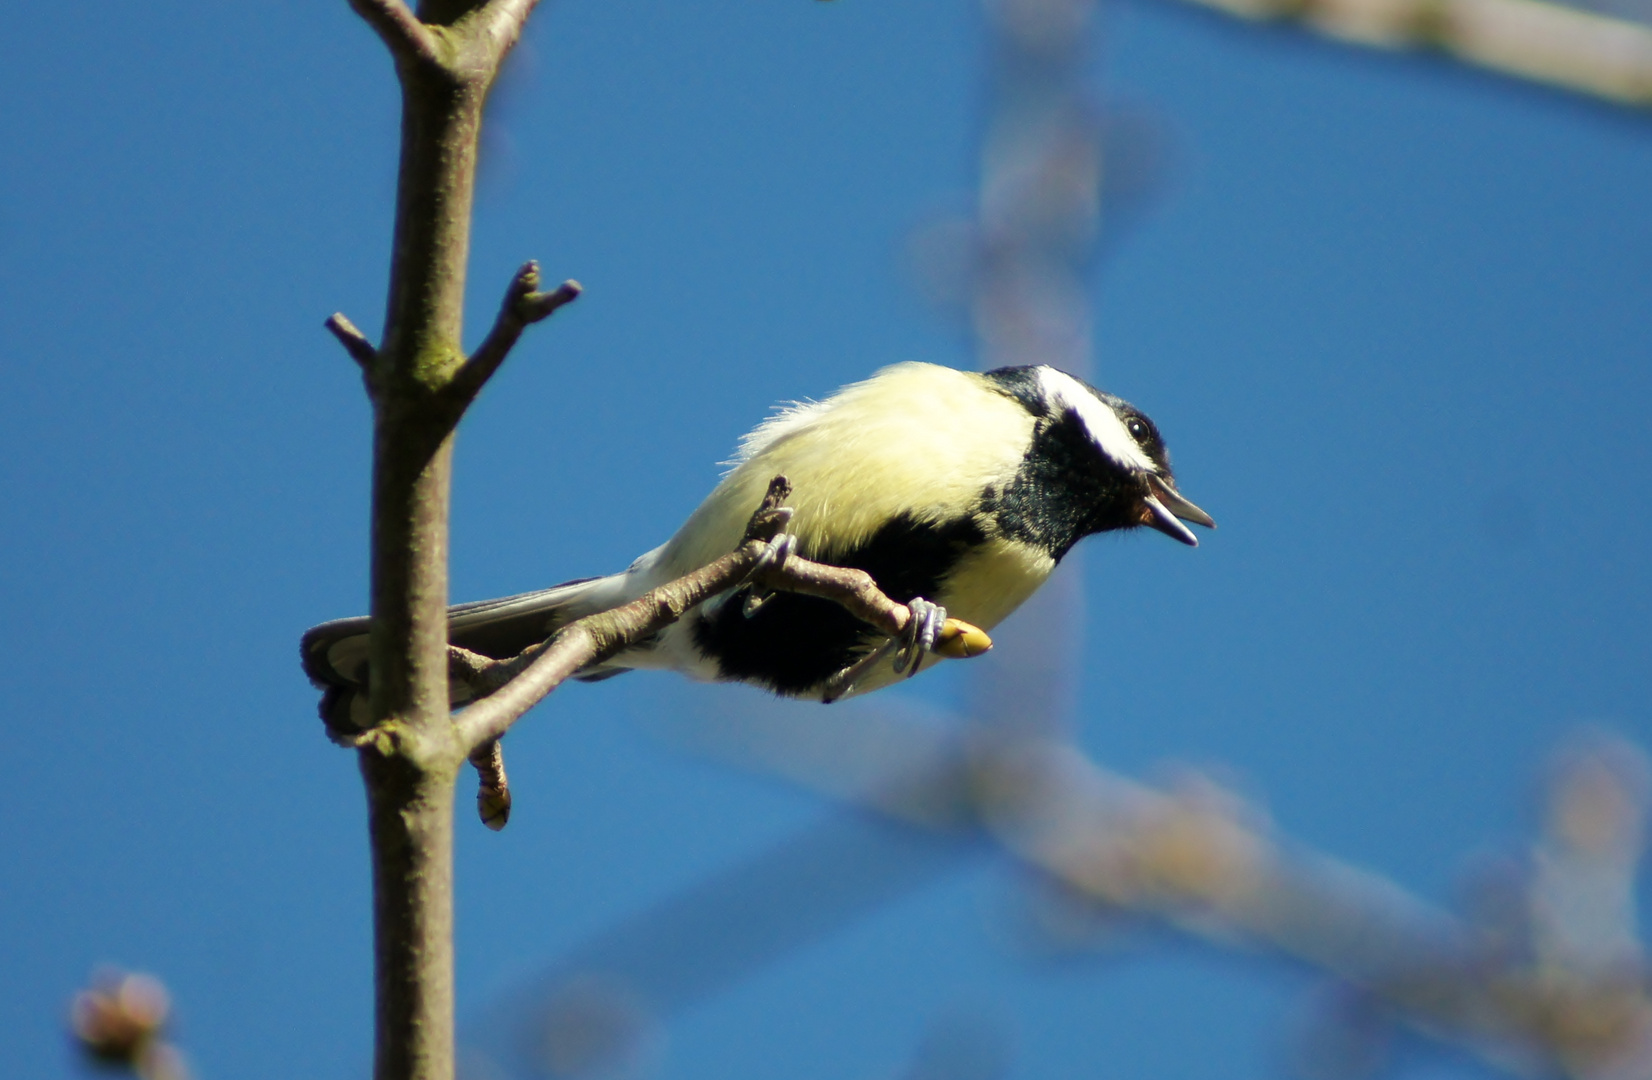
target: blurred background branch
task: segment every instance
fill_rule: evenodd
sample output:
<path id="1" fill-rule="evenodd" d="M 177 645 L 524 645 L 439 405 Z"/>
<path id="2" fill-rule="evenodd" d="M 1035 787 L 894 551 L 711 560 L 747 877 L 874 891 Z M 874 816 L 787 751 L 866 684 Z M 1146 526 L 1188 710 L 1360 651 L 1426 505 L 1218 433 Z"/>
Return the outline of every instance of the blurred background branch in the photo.
<path id="1" fill-rule="evenodd" d="M 1652 1076 L 1652 995 L 1632 899 L 1648 812 L 1646 758 L 1631 744 L 1599 734 L 1583 736 L 1556 757 L 1542 800 L 1539 832 L 1526 849 L 1464 867 L 1461 912 L 1431 904 L 1378 875 L 1314 851 L 1279 833 L 1261 807 L 1209 775 L 1184 770 L 1163 786 L 1132 781 L 1101 767 L 1071 743 L 962 719 L 944 723 L 871 711 L 829 726 L 757 712 L 682 725 L 676 734 L 719 760 L 792 782 L 853 808 L 616 926 L 559 960 L 553 973 L 470 1040 L 511 1076 L 607 1075 L 618 1063 L 646 1061 L 646 1046 L 664 1021 L 942 876 L 998 852 L 1020 868 L 1028 930 L 1042 951 L 1090 950 L 1097 927 L 1106 943 L 1162 926 L 1217 949 L 1284 959 L 1325 978 L 1335 1009 L 1317 1009 L 1301 1050 L 1314 1075 L 1360 1073 L 1359 1062 L 1379 1058 L 1393 1028 L 1466 1049 L 1504 1074 L 1630 1080 Z"/>
<path id="2" fill-rule="evenodd" d="M 1565 5 L 1528 0 L 1186 0 L 1193 4 L 1250 21 L 1296 23 L 1311 31 L 1347 43 L 1387 49 L 1429 49 L 1492 72 L 1638 108 L 1652 107 L 1652 29 L 1641 23 Z"/>
<path id="3" fill-rule="evenodd" d="M 1145 786 L 1104 769 L 1068 742 L 1003 736 L 995 727 L 914 732 L 907 748 L 888 730 L 858 732 L 876 751 L 852 747 L 856 737 L 839 728 L 832 740 L 758 737 L 725 729 L 717 741 L 724 753 L 910 824 L 934 828 L 968 821 L 1015 860 L 1107 918 L 1151 918 L 1219 947 L 1269 950 L 1358 989 L 1366 1007 L 1428 1035 L 1469 1045 L 1489 1063 L 1514 1073 L 1622 1079 L 1652 1076 L 1652 1011 L 1646 957 L 1634 917 L 1633 886 L 1645 837 L 1647 762 L 1632 745 L 1600 736 L 1584 740 L 1557 759 L 1544 802 L 1542 835 L 1503 875 L 1474 879 L 1469 912 L 1461 916 L 1428 904 L 1381 877 L 1304 848 L 1277 834 L 1260 808 L 1209 777 L 1189 772 L 1167 788 Z"/>

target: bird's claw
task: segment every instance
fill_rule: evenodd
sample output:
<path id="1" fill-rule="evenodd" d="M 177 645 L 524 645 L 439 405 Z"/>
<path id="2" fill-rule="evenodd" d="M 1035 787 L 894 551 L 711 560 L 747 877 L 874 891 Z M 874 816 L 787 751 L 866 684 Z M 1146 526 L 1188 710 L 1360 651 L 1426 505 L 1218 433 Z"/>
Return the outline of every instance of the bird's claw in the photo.
<path id="1" fill-rule="evenodd" d="M 759 556 L 748 577 L 754 576 L 770 568 L 782 568 L 797 546 L 798 540 L 797 535 L 781 532 L 773 537 Z M 751 618 L 774 595 L 772 591 L 753 586 L 748 592 L 742 605 L 742 617 Z"/>
<path id="2" fill-rule="evenodd" d="M 782 532 L 776 534 L 768 543 L 753 567 L 751 574 L 755 575 L 772 567 L 777 568 L 783 567 L 786 559 L 794 552 L 799 538 L 794 534 Z"/>
<path id="3" fill-rule="evenodd" d="M 924 656 L 933 650 L 941 630 L 947 619 L 946 609 L 919 597 L 914 597 L 908 604 L 910 616 L 901 637 L 901 646 L 895 657 L 894 670 L 898 673 L 905 672 L 908 678 L 917 675 Z"/>

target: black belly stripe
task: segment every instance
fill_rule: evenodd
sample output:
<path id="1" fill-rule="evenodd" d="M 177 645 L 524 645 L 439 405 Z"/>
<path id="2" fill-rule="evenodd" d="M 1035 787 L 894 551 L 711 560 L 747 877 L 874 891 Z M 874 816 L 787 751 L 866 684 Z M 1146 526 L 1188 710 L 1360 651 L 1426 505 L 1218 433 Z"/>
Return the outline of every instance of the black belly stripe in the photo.
<path id="1" fill-rule="evenodd" d="M 794 695 L 811 690 L 856 659 L 859 650 L 877 635 L 833 601 L 792 594 L 776 594 L 748 620 L 741 611 L 748 590 L 740 589 L 712 613 L 694 618 L 695 643 L 718 662 L 721 678 L 759 683 L 781 694 Z M 864 545 L 846 553 L 801 552 L 806 557 L 867 571 L 887 595 L 902 604 L 918 596 L 933 600 L 960 559 L 987 536 L 977 519 L 964 517 L 945 522 L 917 521 L 904 514 L 883 525 Z"/>

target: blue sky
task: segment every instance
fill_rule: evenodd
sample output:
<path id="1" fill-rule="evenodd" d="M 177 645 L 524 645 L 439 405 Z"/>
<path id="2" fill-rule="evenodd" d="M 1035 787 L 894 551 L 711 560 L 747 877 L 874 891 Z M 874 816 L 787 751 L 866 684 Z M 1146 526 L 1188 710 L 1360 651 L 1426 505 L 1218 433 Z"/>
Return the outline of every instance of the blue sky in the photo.
<path id="1" fill-rule="evenodd" d="M 1288 834 L 1449 903 L 1468 857 L 1521 844 L 1550 752 L 1588 724 L 1649 741 L 1652 572 L 1648 570 L 1652 124 L 1645 117 L 1415 57 L 1367 54 L 1150 0 L 1108 5 L 1095 93 L 1138 134 L 1151 192 L 1118 209 L 1095 273 L 1096 381 L 1149 410 L 1173 447 L 1185 491 L 1222 523 L 1196 552 L 1148 535 L 1088 541 L 1078 740 L 1110 767 L 1149 778 L 1180 762 L 1235 776 Z M 77 1076 L 60 1030 L 64 1001 L 101 961 L 156 972 L 175 990 L 182 1043 L 204 1077 L 365 1076 L 370 1056 L 370 960 L 363 802 L 353 761 L 325 741 L 295 655 L 299 631 L 364 606 L 368 411 L 353 366 L 320 327 L 338 309 L 375 335 L 382 313 L 398 109 L 389 61 L 341 0 L 258 5 L 24 5 L 11 16 L 0 156 L 0 594 L 9 714 L 0 798 L 0 1039 L 17 1076 Z M 709 489 L 739 436 L 780 400 L 820 395 L 898 359 L 971 364 L 960 332 L 924 306 L 900 253 L 916 227 L 970 203 L 983 28 L 969 3 L 563 1 L 542 7 L 495 112 L 472 248 L 472 341 L 479 336 L 511 271 L 529 256 L 587 286 L 581 301 L 531 333 L 467 420 L 459 442 L 453 540 L 453 598 L 476 599 L 617 568 L 664 538 Z M 965 1026 L 1009 1060 L 1009 1076 L 1275 1077 L 1314 981 L 1301 972 L 1152 939 L 1131 950 L 1049 959 L 1017 943 L 1015 876 L 976 852 L 665 1017 L 654 1054 L 665 1078 L 895 1076 L 930 1032 Z M 756 696 L 640 675 L 557 695 L 509 739 L 517 816 L 502 835 L 459 821 L 460 1016 L 476 1036 L 560 956 L 715 873 L 841 817 L 818 798 L 687 751 L 658 722 L 750 707 Z M 943 671 L 888 694 L 917 709 L 955 704 L 967 684 Z M 1479 1076 L 1464 1057 L 1404 1052 L 1406 1077 Z"/>

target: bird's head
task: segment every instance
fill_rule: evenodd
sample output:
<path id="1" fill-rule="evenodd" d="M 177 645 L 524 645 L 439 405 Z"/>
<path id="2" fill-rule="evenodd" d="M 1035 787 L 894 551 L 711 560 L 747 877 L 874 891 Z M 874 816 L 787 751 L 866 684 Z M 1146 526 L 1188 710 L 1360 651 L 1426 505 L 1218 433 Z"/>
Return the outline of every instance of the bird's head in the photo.
<path id="1" fill-rule="evenodd" d="M 1038 420 L 1029 465 L 1048 474 L 1042 484 L 1046 500 L 1082 505 L 1085 521 L 1077 528 L 1079 534 L 1147 526 L 1193 547 L 1199 542 L 1184 521 L 1214 529 L 1214 519 L 1178 491 L 1165 445 L 1154 422 L 1133 405 L 1052 367 L 1003 368 L 986 374 L 1004 391 L 1019 399 Z"/>

